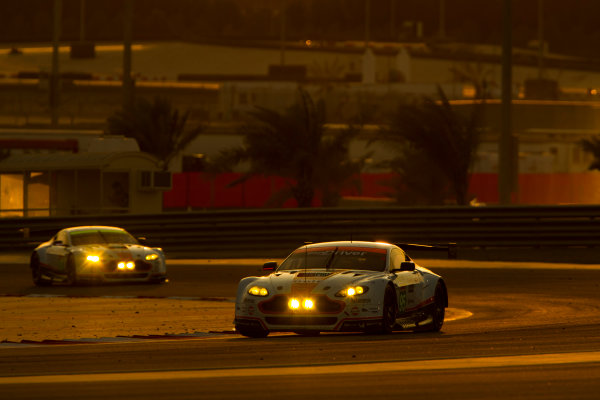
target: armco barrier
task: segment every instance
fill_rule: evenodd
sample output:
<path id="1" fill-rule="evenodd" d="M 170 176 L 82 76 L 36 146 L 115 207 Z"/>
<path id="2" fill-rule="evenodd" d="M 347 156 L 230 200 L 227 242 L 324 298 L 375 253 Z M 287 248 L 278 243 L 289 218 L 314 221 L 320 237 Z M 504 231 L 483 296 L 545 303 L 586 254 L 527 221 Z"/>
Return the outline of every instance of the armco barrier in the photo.
<path id="1" fill-rule="evenodd" d="M 61 228 L 80 225 L 104 225 L 121 226 L 136 236 L 146 237 L 150 245 L 162 247 L 169 257 L 281 257 L 302 243 L 335 240 L 379 240 L 402 243 L 437 244 L 456 243 L 458 248 L 539 247 L 567 247 L 600 245 L 600 206 L 489 206 L 479 207 L 370 208 L 366 209 L 330 208 L 243 210 L 167 213 L 149 215 L 121 214 L 59 217 L 9 218 L 0 219 L 0 251 L 30 251 L 38 244 L 48 239 Z"/>

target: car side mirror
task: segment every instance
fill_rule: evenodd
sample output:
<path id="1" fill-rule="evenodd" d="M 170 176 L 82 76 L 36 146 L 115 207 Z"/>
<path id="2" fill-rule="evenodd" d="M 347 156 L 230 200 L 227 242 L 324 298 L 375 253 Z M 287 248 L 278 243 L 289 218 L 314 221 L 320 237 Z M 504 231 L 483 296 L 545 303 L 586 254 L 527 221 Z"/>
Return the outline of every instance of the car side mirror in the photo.
<path id="1" fill-rule="evenodd" d="M 146 237 L 138 237 L 136 238 L 140 244 L 146 246 L 148 242 Z"/>
<path id="2" fill-rule="evenodd" d="M 402 262 L 399 268 L 396 268 L 391 271 L 394 272 L 400 272 L 409 271 L 407 272 L 415 271 L 416 267 L 415 268 L 415 263 L 411 261 L 404 261 L 406 262 Z"/>
<path id="3" fill-rule="evenodd" d="M 415 271 L 415 263 L 411 261 L 407 262 L 407 261 L 403 262 L 402 261 L 400 268 L 401 271 Z"/>
<path id="4" fill-rule="evenodd" d="M 263 271 L 274 271 L 277 267 L 277 262 L 273 261 L 271 262 L 267 262 L 263 264 Z"/>
<path id="5" fill-rule="evenodd" d="M 59 246 L 65 246 L 65 242 L 64 244 L 61 240 L 57 240 L 53 241 L 52 245 Z"/>

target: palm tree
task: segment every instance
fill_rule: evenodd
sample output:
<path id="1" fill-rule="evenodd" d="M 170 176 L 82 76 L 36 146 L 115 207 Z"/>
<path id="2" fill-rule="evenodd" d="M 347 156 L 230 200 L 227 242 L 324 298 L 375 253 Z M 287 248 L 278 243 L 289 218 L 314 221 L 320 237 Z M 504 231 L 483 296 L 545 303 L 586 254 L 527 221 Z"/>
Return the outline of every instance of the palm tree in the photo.
<path id="1" fill-rule="evenodd" d="M 163 169 L 167 170 L 172 159 L 184 149 L 202 132 L 203 127 L 199 126 L 186 131 L 186 125 L 189 115 L 189 111 L 182 113 L 172 107 L 171 103 L 166 99 L 158 97 L 151 102 L 142 98 L 137 99 L 133 105 L 117 112 L 107 119 L 108 126 L 107 131 L 111 134 L 122 135 L 136 139 L 142 151 L 152 154 L 161 161 Z"/>
<path id="2" fill-rule="evenodd" d="M 580 145 L 582 146 L 583 150 L 587 152 L 592 154 L 593 158 L 592 162 L 588 168 L 590 171 L 595 169 L 600 170 L 600 136 L 596 136 L 588 139 L 581 140 Z"/>
<path id="3" fill-rule="evenodd" d="M 424 151 L 415 148 L 409 144 L 394 144 L 395 149 L 397 156 L 391 160 L 381 163 L 381 167 L 386 168 L 396 173 L 388 182 L 382 182 L 395 189 L 391 195 L 395 196 L 397 203 L 404 206 L 425 205 L 431 206 L 444 204 L 449 195 L 449 189 L 446 178 L 438 165 L 430 162 Z"/>
<path id="4" fill-rule="evenodd" d="M 474 99 L 484 99 L 489 97 L 491 89 L 496 89 L 498 86 L 494 79 L 494 70 L 480 62 L 474 63 L 466 62 L 450 67 L 450 72 L 452 72 L 454 76 L 454 80 L 459 82 L 472 84 L 475 90 Z"/>
<path id="5" fill-rule="evenodd" d="M 376 140 L 399 145 L 402 150 L 395 165 L 404 166 L 399 170 L 406 183 L 420 176 L 422 185 L 426 181 L 433 182 L 435 177 L 441 178 L 437 190 L 448 188 L 453 194 L 457 204 L 466 205 L 469 201 L 468 196 L 469 172 L 474 160 L 482 129 L 478 122 L 485 101 L 476 101 L 470 117 L 464 117 L 453 110 L 443 90 L 438 86 L 439 102 L 426 96 L 422 101 L 399 106 L 391 121 L 389 128 L 381 132 L 380 137 Z M 409 168 L 407 167 L 432 164 L 429 168 L 421 169 Z"/>
<path id="6" fill-rule="evenodd" d="M 362 157 L 357 160 L 350 160 L 348 154 L 349 142 L 357 133 L 357 129 L 348 129 L 336 135 L 326 135 L 324 127 L 325 110 L 322 101 L 315 103 L 309 94 L 303 89 L 298 90 L 298 101 L 283 113 L 260 107 L 249 113 L 250 121 L 239 131 L 244 137 L 244 143 L 240 146 L 224 150 L 214 162 L 218 165 L 225 165 L 229 167 L 245 162 L 249 164 L 248 170 L 238 183 L 254 175 L 278 175 L 289 179 L 287 187 L 276 196 L 282 201 L 290 197 L 295 199 L 299 207 L 310 207 L 317 191 L 322 190 L 322 205 L 331 206 L 336 205 L 340 198 L 339 190 L 350 182 L 362 168 L 367 156 Z"/>

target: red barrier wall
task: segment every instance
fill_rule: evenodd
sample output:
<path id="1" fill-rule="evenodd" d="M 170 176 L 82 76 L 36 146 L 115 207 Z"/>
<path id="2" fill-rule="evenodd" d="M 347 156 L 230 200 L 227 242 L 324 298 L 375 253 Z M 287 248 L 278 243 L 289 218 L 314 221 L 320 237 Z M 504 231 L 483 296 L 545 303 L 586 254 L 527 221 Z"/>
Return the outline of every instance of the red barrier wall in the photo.
<path id="1" fill-rule="evenodd" d="M 163 201 L 164 209 L 210 208 L 256 208 L 273 206 L 267 203 L 272 195 L 286 188 L 288 180 L 278 177 L 254 176 L 239 184 L 232 184 L 243 175 L 239 173 L 226 173 L 215 175 L 197 172 L 173 173 L 173 189 L 165 192 Z M 547 174 L 519 174 L 519 192 L 516 200 L 517 204 L 600 204 L 600 172 L 587 172 L 581 173 Z M 390 184 L 395 175 L 389 173 L 360 174 L 360 188 L 349 188 L 342 191 L 342 195 L 347 198 L 354 197 L 386 200 L 393 197 L 393 189 Z M 481 173 L 471 175 L 469 192 L 479 203 L 494 204 L 498 202 L 498 184 L 497 175 L 492 173 Z M 296 207 L 296 203 L 292 198 L 283 203 L 284 208 Z M 320 206 L 317 193 L 313 206 Z"/>

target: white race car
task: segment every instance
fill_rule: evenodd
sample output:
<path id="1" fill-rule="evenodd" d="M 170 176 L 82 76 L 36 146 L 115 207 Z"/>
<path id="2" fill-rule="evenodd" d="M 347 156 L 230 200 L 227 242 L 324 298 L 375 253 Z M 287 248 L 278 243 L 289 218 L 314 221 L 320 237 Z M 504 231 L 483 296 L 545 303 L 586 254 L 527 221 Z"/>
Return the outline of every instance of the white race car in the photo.
<path id="1" fill-rule="evenodd" d="M 395 330 L 440 331 L 448 304 L 447 288 L 442 278 L 429 270 L 415 264 L 402 248 L 392 244 L 372 242 L 341 241 L 310 244 L 296 249 L 278 267 L 276 262 L 264 263 L 263 270 L 272 271 L 269 275 L 258 277 L 247 277 L 241 280 L 238 287 L 235 309 L 235 326 L 238 333 L 250 337 L 265 337 L 271 332 L 295 332 L 301 334 L 315 334 L 325 331 L 388 333 Z M 418 245 L 406 245 L 405 248 Z"/>
<path id="2" fill-rule="evenodd" d="M 138 240 L 122 228 L 102 226 L 82 226 L 62 229 L 50 240 L 39 245 L 33 252 L 30 259 L 30 264 L 33 282 L 38 286 L 50 285 L 54 282 L 64 282 L 70 284 L 74 284 L 84 281 L 119 282 L 154 282 L 158 283 L 166 281 L 166 266 L 164 252 L 159 248 L 151 248 L 140 244 Z"/>

